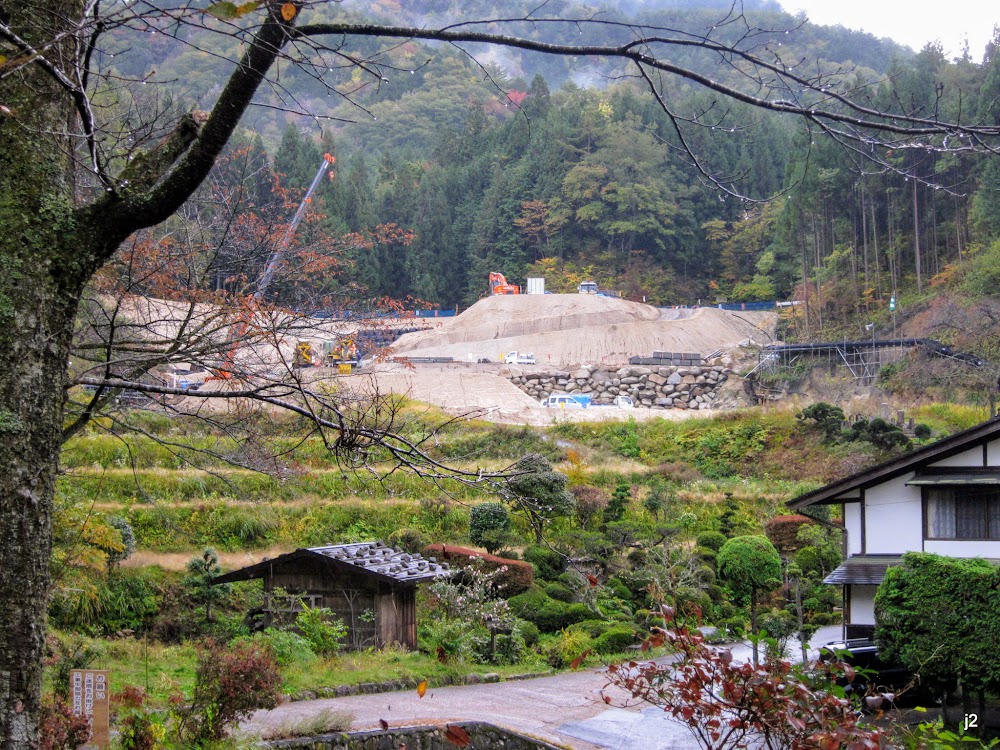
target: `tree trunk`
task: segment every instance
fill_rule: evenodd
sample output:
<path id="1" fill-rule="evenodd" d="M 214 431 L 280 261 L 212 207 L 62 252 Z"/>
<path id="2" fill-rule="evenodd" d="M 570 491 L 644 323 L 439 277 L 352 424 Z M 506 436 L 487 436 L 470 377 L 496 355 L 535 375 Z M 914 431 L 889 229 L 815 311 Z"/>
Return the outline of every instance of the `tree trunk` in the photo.
<path id="1" fill-rule="evenodd" d="M 0 600 L 4 605 L 4 628 L 0 629 L 0 734 L 5 749 L 36 747 L 48 595 L 52 512 L 70 334 L 78 295 L 65 288 L 63 244 L 72 232 L 72 188 L 63 178 L 69 171 L 70 140 L 51 134 L 64 132 L 73 115 L 55 80 L 34 64 L 0 82 L 0 99 L 14 114 L 0 119 L 0 223 L 4 230 L 0 235 L 0 430 L 5 454 L 0 473 Z M 57 11 L 71 3 L 49 2 L 48 12 L 31 9 L 40 17 L 59 18 Z"/>
<path id="2" fill-rule="evenodd" d="M 0 599 L 4 606 L 4 627 L 0 629 L 0 741 L 5 750 L 37 747 L 43 652 L 50 581 L 51 528 L 55 480 L 60 447 L 65 381 L 72 325 L 80 292 L 81 269 L 86 266 L 86 251 L 73 239 L 79 230 L 73 222 L 73 187 L 70 180 L 73 143 L 64 135 L 75 116 L 70 98 L 40 64 L 29 65 L 0 81 L 0 102 L 11 110 L 11 115 L 0 114 L 0 259 L 0 434 L 5 457 L 0 467 Z M 81 2 L 49 0 L 30 4 L 5 6 L 7 23 L 33 46 L 55 35 L 67 18 L 79 17 Z"/>

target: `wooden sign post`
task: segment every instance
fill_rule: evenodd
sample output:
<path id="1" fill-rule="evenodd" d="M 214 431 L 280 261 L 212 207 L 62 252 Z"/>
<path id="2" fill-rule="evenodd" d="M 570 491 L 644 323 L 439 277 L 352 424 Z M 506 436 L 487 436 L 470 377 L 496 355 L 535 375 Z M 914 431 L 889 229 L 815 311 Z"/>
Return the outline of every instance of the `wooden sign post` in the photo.
<path id="1" fill-rule="evenodd" d="M 91 738 L 84 748 L 97 748 L 104 750 L 109 747 L 109 670 L 71 670 L 70 675 L 70 693 L 73 715 L 86 715 L 91 723 Z"/>

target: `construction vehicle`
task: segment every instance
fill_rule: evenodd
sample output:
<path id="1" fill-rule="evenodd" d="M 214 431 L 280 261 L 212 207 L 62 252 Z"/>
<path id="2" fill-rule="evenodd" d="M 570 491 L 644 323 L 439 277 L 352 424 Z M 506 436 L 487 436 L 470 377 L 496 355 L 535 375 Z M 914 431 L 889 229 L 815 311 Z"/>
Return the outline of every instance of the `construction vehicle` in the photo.
<path id="1" fill-rule="evenodd" d="M 512 284 L 508 284 L 503 274 L 498 272 L 491 272 L 489 275 L 489 282 L 491 295 L 518 295 L 521 293 L 520 286 Z"/>
<path id="2" fill-rule="evenodd" d="M 578 283 L 578 294 L 591 294 L 595 295 L 598 294 L 598 283 L 589 280 Z"/>
<path id="3" fill-rule="evenodd" d="M 314 351 L 312 345 L 307 341 L 299 341 L 296 345 L 294 354 L 293 367 L 301 369 L 302 368 L 312 367 L 316 365 Z"/>
<path id="4" fill-rule="evenodd" d="M 229 380 L 234 378 L 234 359 L 241 342 L 251 330 L 255 314 L 269 287 L 299 225 L 304 217 L 313 195 L 325 173 L 336 160 L 332 155 L 326 153 L 308 189 L 284 234 L 257 280 L 255 292 L 245 301 L 239 318 L 230 330 L 227 344 L 222 363 L 212 370 L 213 374 L 207 380 Z M 304 342 L 298 342 L 295 357 L 297 362 L 299 355 L 299 348 Z"/>
<path id="5" fill-rule="evenodd" d="M 323 357 L 325 366 L 356 365 L 359 363 L 359 352 L 353 338 L 345 338 L 332 342 L 325 342 L 323 346 Z"/>

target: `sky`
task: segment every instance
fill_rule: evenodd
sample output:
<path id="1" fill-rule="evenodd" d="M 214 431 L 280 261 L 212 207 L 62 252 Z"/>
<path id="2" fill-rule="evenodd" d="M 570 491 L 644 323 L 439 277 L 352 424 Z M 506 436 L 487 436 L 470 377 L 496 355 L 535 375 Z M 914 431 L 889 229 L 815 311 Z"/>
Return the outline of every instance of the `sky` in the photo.
<path id="1" fill-rule="evenodd" d="M 803 11 L 812 22 L 824 25 L 842 25 L 848 28 L 864 30 L 878 37 L 889 37 L 918 51 L 929 41 L 940 40 L 949 59 L 960 55 L 963 39 L 968 37 L 970 54 L 974 61 L 980 62 L 987 42 L 991 39 L 994 25 L 1000 25 L 1000 4 L 994 0 L 879 0 L 778 0 L 785 10 L 792 13 Z"/>

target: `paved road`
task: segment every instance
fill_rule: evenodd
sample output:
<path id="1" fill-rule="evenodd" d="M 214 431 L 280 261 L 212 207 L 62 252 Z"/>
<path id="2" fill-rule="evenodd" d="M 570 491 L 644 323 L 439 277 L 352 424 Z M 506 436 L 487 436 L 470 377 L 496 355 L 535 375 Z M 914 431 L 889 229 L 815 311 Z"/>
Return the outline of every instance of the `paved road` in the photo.
<path id="1" fill-rule="evenodd" d="M 608 685 L 604 671 L 590 669 L 527 680 L 429 689 L 421 700 L 415 690 L 288 703 L 270 711 L 259 711 L 242 729 L 252 733 L 266 727 L 293 723 L 327 709 L 354 715 L 353 729 L 378 728 L 380 718 L 394 726 L 433 724 L 463 720 L 481 720 L 518 732 L 539 737 L 574 750 L 692 750 L 697 748 L 687 729 L 668 719 L 662 710 L 642 705 L 630 705 L 624 692 Z M 813 643 L 824 643 L 840 636 L 838 627 L 822 629 L 813 639 Z M 749 658 L 749 648 L 744 644 L 731 644 L 736 660 Z M 603 699 L 604 694 L 611 698 L 610 706 Z"/>

